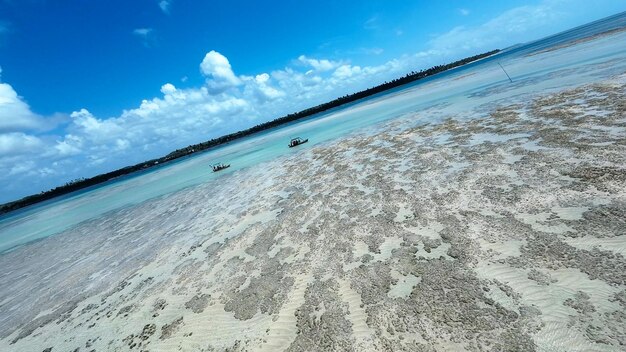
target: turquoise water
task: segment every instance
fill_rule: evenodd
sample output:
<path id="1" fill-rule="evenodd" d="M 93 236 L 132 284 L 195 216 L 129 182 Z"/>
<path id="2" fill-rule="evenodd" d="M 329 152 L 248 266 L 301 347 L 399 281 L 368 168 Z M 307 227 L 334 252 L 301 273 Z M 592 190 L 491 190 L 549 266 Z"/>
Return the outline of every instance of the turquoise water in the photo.
<path id="1" fill-rule="evenodd" d="M 412 116 L 417 123 L 433 122 L 446 117 L 471 118 L 476 110 L 493 102 L 522 95 L 534 94 L 593 81 L 626 71 L 626 34 L 622 33 L 551 52 L 533 56 L 526 56 L 529 52 L 558 45 L 564 41 L 608 29 L 626 26 L 626 14 L 621 15 L 504 52 L 493 57 L 423 80 L 299 122 L 257 134 L 188 158 L 44 203 L 7 215 L 0 219 L 0 253 L 32 241 L 58 233 L 83 221 L 98 217 L 110 211 L 130 206 L 218 178 L 248 167 L 262 166 L 264 162 L 289 154 L 298 153 L 315 145 L 329 141 L 394 118 Z M 297 148 L 287 148 L 288 139 L 296 136 L 308 138 L 310 142 Z M 232 167 L 219 173 L 212 173 L 208 164 L 218 162 L 231 163 Z M 515 82 L 511 86 L 496 62 L 504 64 Z M 610 68 L 596 68 L 597 64 L 611 62 Z"/>

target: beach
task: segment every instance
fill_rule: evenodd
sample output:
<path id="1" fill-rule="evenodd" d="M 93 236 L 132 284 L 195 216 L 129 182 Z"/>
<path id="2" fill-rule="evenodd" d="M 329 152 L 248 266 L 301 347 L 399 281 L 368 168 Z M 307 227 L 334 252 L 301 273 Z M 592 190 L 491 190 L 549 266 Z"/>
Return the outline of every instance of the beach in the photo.
<path id="1" fill-rule="evenodd" d="M 110 211 L 0 255 L 0 351 L 493 351 L 621 351 L 626 345 L 626 75 L 622 61 L 610 58 L 571 69 L 556 70 L 464 93 L 475 104 L 458 106 L 451 99 L 354 131 L 345 136 L 300 150 L 199 184 Z M 578 50 L 576 45 L 523 58 L 532 67 L 559 50 Z M 445 90 L 447 82 L 432 81 L 430 91 Z M 455 82 L 483 79 L 469 73 L 455 78 Z M 563 87 L 552 84 L 563 76 Z"/>

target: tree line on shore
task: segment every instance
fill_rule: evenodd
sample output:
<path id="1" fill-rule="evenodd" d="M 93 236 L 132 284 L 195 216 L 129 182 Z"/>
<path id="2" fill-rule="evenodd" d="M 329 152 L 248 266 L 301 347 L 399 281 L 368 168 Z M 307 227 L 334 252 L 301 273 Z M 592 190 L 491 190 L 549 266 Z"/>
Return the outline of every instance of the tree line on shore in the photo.
<path id="1" fill-rule="evenodd" d="M 254 126 L 250 128 L 179 149 L 172 152 L 163 157 L 146 161 L 135 165 L 125 167 L 89 178 L 76 179 L 65 184 L 40 193 L 28 196 L 16 201 L 7 203 L 0 206 L 0 214 L 5 213 L 89 187 L 94 186 L 113 179 L 165 163 L 227 143 L 243 137 L 301 119 L 383 92 L 439 73 L 496 54 L 500 50 L 494 50 L 466 58 L 447 64 L 434 66 L 428 69 L 409 73 L 404 76 L 355 93 L 346 95 L 325 103 L 263 123 Z"/>

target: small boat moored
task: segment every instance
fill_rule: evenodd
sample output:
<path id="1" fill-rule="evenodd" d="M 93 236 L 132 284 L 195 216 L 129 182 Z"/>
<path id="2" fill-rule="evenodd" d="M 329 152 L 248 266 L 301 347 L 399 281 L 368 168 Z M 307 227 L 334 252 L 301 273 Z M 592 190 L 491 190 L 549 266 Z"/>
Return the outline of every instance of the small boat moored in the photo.
<path id="1" fill-rule="evenodd" d="M 288 146 L 291 148 L 308 142 L 308 139 L 302 139 L 299 137 L 295 137 L 297 138 L 292 138 Z"/>
<path id="2" fill-rule="evenodd" d="M 230 167 L 230 164 L 217 163 L 209 166 L 212 166 L 213 172 L 217 172 L 227 168 Z"/>

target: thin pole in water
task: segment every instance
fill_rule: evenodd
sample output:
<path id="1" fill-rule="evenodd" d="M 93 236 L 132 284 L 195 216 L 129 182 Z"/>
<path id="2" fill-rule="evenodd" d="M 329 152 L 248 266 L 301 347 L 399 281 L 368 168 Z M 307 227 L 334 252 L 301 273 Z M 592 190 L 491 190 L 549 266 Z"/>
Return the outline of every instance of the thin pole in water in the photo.
<path id="1" fill-rule="evenodd" d="M 497 62 L 498 64 L 506 75 L 510 82 L 513 83 L 512 79 L 511 78 L 503 67 L 499 62 Z"/>

